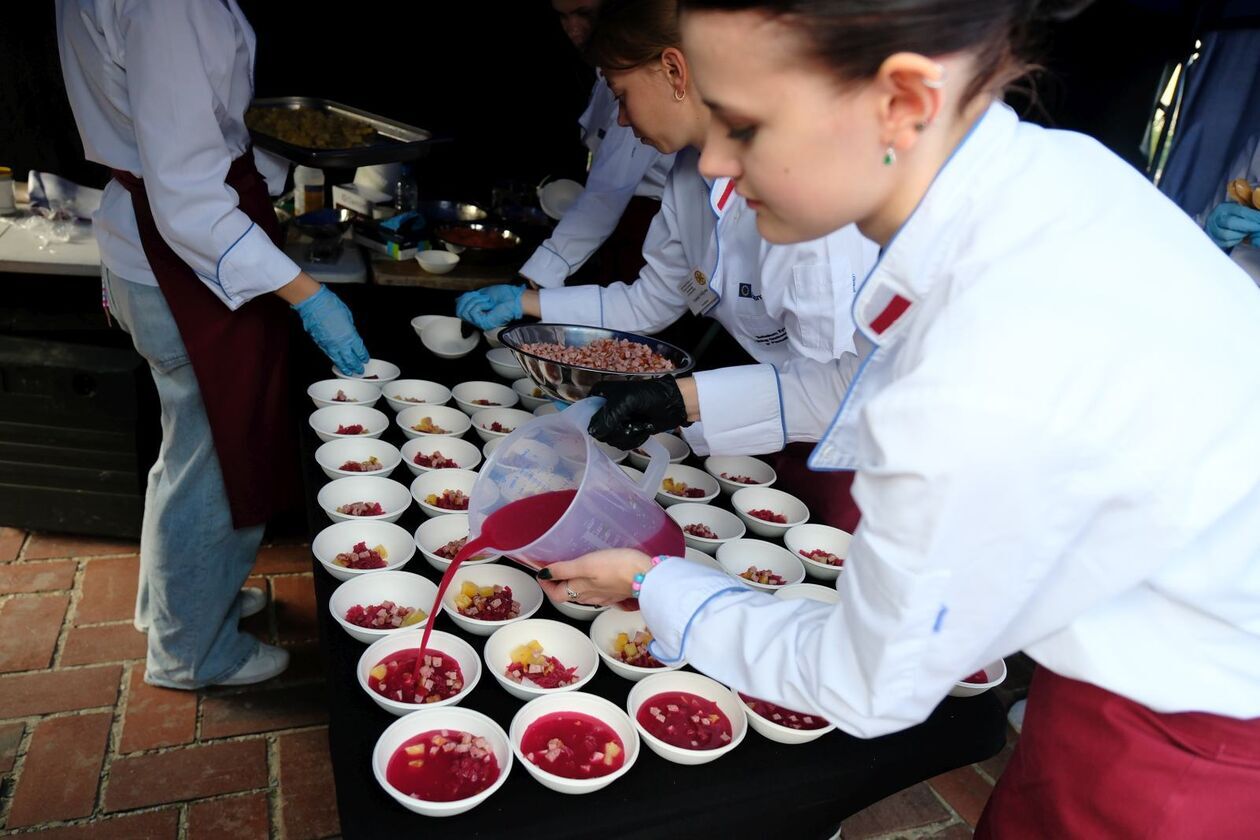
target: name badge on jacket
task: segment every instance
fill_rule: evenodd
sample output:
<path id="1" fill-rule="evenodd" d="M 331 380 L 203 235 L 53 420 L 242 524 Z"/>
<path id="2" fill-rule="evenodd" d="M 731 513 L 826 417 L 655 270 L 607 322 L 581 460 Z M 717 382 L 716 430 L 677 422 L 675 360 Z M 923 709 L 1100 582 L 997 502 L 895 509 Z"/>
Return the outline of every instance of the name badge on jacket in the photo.
<path id="1" fill-rule="evenodd" d="M 719 298 L 710 285 L 710 279 L 701 269 L 697 268 L 680 283 L 679 289 L 686 300 L 691 312 L 696 315 L 702 315 L 710 309 L 718 302 Z"/>

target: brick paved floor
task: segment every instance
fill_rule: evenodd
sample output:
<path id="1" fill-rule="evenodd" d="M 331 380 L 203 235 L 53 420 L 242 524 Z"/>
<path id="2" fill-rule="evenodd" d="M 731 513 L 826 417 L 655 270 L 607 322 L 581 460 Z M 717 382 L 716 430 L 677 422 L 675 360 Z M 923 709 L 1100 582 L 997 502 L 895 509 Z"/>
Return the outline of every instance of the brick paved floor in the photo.
<path id="1" fill-rule="evenodd" d="M 265 588 L 271 599 L 266 611 L 245 621 L 248 630 L 293 652 L 292 665 L 283 677 L 258 686 L 191 693 L 156 688 L 143 683 L 145 640 L 131 625 L 138 565 L 136 544 L 43 534 L 0 527 L 0 835 L 81 840 L 243 839 L 311 840 L 339 834 L 329 758 L 310 555 L 304 545 L 275 545 L 262 548 L 250 583 Z M 967 838 L 1013 747 L 1013 740 L 998 757 L 942 775 L 892 796 L 844 822 L 846 839 Z"/>

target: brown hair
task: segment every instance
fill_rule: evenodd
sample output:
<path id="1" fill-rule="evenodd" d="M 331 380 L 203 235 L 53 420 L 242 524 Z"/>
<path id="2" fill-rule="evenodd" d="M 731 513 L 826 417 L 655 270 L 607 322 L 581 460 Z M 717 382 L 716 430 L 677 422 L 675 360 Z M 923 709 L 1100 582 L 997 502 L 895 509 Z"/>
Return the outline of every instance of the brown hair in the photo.
<path id="1" fill-rule="evenodd" d="M 587 49 L 588 60 L 603 70 L 631 70 L 659 58 L 667 48 L 681 46 L 681 39 L 678 23 L 678 0 L 605 0 L 599 10 Z"/>
<path id="2" fill-rule="evenodd" d="M 963 105 L 985 92 L 999 92 L 1035 67 L 1043 21 L 1071 18 L 1092 0 L 680 0 L 681 8 L 693 10 L 754 11 L 779 19 L 798 30 L 813 47 L 814 56 L 844 80 L 872 79 L 886 58 L 899 52 L 939 55 L 968 50 L 975 55 L 977 71 L 964 92 Z"/>

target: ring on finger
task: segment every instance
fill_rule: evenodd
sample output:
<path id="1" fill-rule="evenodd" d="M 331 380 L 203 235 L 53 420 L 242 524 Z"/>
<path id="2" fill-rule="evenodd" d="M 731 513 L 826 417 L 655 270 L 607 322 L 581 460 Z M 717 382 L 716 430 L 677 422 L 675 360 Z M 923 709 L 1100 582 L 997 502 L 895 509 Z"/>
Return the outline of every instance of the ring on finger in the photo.
<path id="1" fill-rule="evenodd" d="M 580 594 L 574 591 L 570 585 L 566 584 L 565 590 L 567 596 L 569 600 L 575 601 L 580 598 Z"/>

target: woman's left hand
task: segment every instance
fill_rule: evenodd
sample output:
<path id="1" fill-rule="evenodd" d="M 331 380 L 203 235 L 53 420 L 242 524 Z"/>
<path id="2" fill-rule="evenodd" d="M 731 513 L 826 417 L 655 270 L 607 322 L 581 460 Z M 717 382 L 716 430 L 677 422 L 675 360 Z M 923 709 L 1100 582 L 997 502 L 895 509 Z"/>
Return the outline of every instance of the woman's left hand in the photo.
<path id="1" fill-rule="evenodd" d="M 643 552 L 632 549 L 607 549 L 586 554 L 573 560 L 553 563 L 545 567 L 538 575 L 540 585 L 552 601 L 567 601 L 600 606 L 614 604 L 634 596 L 632 585 L 635 575 L 646 572 L 652 567 L 651 558 Z"/>

